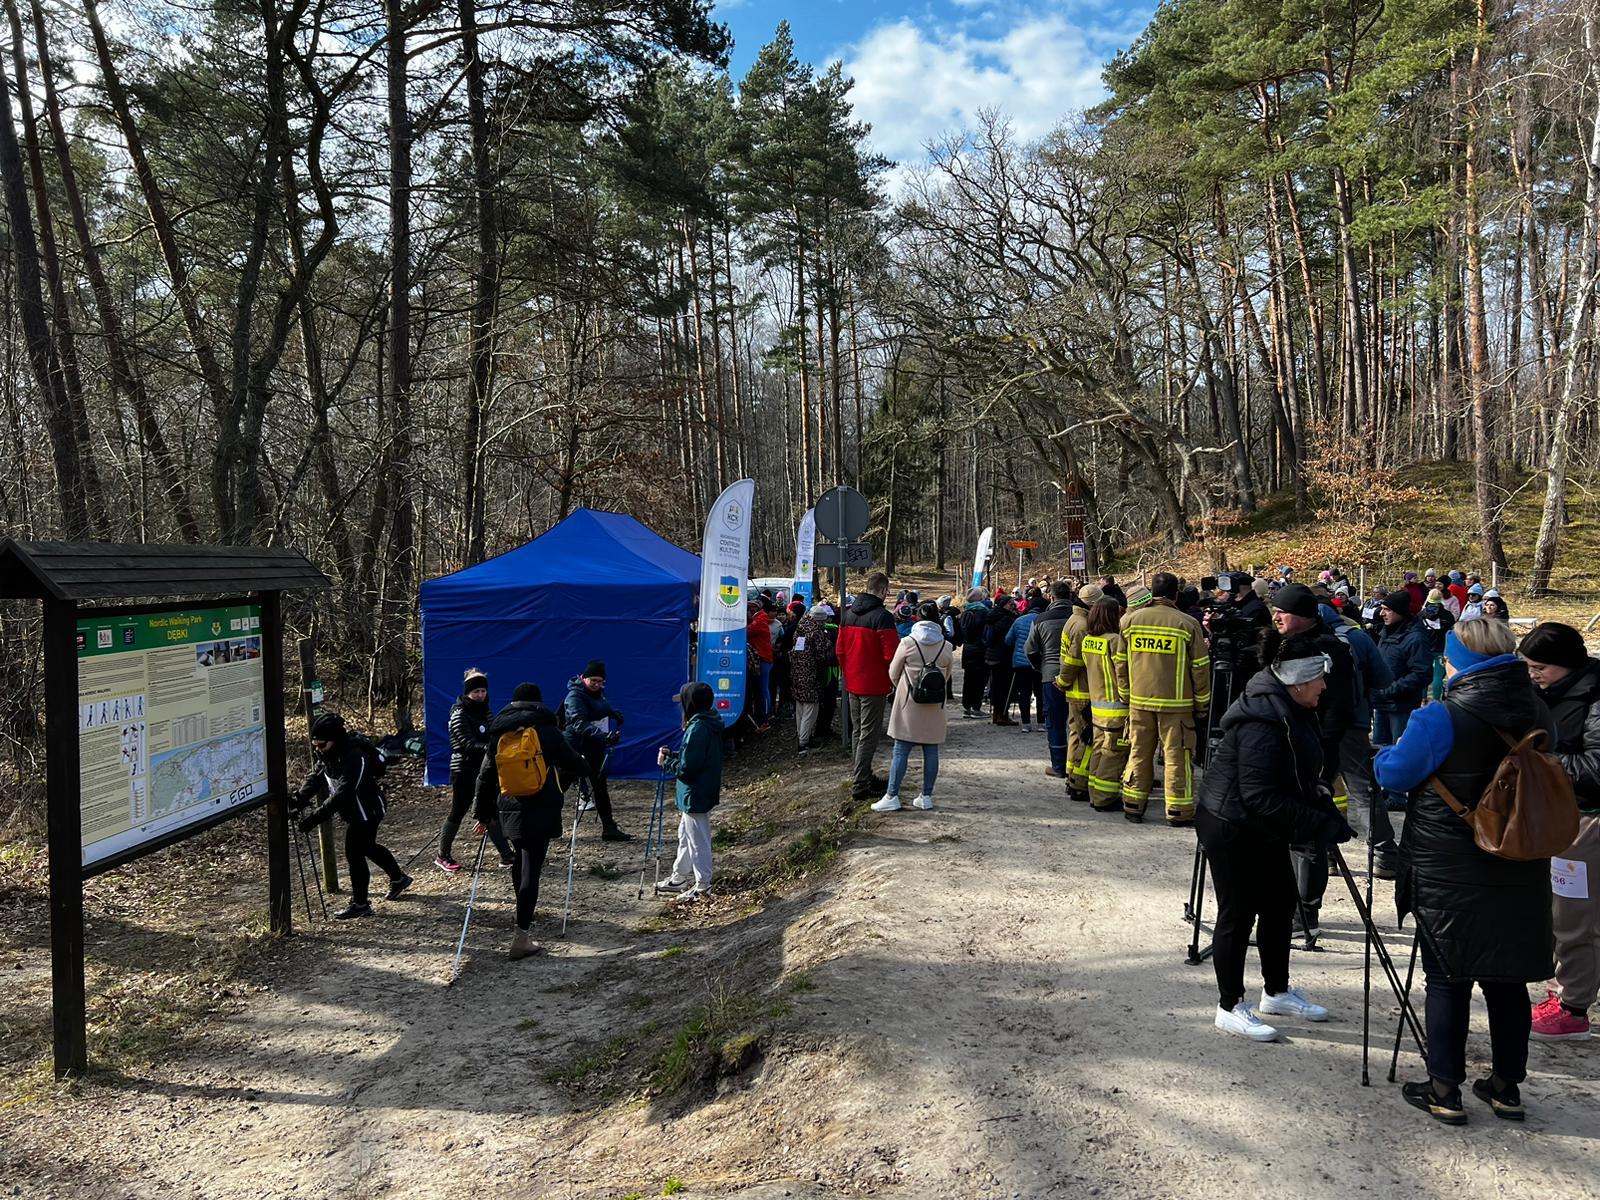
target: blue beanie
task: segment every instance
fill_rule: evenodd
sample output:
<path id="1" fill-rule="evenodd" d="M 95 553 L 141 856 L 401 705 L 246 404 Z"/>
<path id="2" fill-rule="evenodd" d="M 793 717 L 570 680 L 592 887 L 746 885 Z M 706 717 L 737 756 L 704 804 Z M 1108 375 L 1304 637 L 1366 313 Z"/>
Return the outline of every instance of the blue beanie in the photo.
<path id="1" fill-rule="evenodd" d="M 1475 652 L 1461 642 L 1453 629 L 1446 633 L 1444 656 L 1451 666 L 1459 672 L 1489 660 L 1493 656 Z"/>

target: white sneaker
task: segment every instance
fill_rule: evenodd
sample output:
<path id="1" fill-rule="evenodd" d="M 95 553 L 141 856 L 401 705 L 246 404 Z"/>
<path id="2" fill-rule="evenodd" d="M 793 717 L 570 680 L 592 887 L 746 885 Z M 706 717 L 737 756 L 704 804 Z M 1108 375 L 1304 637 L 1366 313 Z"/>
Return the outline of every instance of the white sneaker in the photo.
<path id="1" fill-rule="evenodd" d="M 934 807 L 934 801 L 932 796 L 927 794 L 921 794 L 912 801 L 912 806 L 920 810 L 932 810 Z"/>
<path id="2" fill-rule="evenodd" d="M 1215 1027 L 1224 1032 L 1262 1042 L 1277 1040 L 1278 1033 L 1275 1028 L 1262 1022 L 1246 1001 L 1241 1000 L 1231 1011 L 1217 1006 L 1214 1022 Z"/>
<path id="3" fill-rule="evenodd" d="M 883 813 L 899 811 L 902 807 L 901 801 L 897 795 L 885 795 L 883 798 L 871 805 L 871 811 Z"/>
<path id="4" fill-rule="evenodd" d="M 1330 1013 L 1328 1009 L 1309 1000 L 1299 988 L 1291 988 L 1287 992 L 1277 995 L 1272 995 L 1263 990 L 1257 1010 L 1262 1014 L 1291 1016 L 1314 1022 L 1323 1022 L 1329 1019 Z"/>
<path id="5" fill-rule="evenodd" d="M 680 892 L 691 884 L 690 880 L 670 875 L 666 879 L 660 880 L 655 886 L 656 892 Z"/>
<path id="6" fill-rule="evenodd" d="M 1029 733 L 1027 732 L 1032 732 L 1032 724 L 1026 722 L 1021 725 L 1022 732 Z"/>

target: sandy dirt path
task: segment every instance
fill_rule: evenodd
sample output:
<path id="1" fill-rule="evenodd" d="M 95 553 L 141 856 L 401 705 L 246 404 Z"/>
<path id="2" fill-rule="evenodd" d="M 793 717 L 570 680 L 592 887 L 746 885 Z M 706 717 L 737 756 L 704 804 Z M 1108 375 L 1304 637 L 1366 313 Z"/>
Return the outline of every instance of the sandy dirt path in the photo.
<path id="1" fill-rule="evenodd" d="M 11 1128 L 0 1164 L 34 1196 L 305 1197 L 428 1196 L 464 1186 L 491 1196 L 648 1197 L 681 1180 L 681 1195 L 963 1197 L 1451 1196 L 1580 1197 L 1600 1192 L 1600 1042 L 1534 1045 L 1524 1127 L 1495 1120 L 1473 1100 L 1467 1129 L 1443 1129 L 1403 1104 L 1377 1048 L 1371 1089 L 1359 1086 L 1362 939 L 1352 905 L 1336 881 L 1324 911 L 1325 951 L 1294 955 L 1294 980 L 1336 1011 L 1326 1026 L 1283 1022 L 1286 1041 L 1263 1047 L 1214 1032 L 1212 970 L 1183 963 L 1193 834 L 1089 812 L 1043 775 L 1045 735 L 955 720 L 932 811 L 869 817 L 831 866 L 756 907 L 729 896 L 716 910 L 644 925 L 662 906 L 634 900 L 634 879 L 585 879 L 573 938 L 554 955 L 514 965 L 501 958 L 509 906 L 490 890 L 463 980 L 444 989 L 442 944 L 459 924 L 461 885 L 427 876 L 416 901 L 349 928 L 323 927 L 277 963 L 247 1006 L 141 1077 L 92 1086 Z M 574 1093 L 572 1078 L 637 1061 L 720 987 L 768 1004 L 759 1063 L 717 1085 L 664 1097 L 650 1091 L 648 1067 L 620 1066 L 620 1089 Z M 1395 1007 L 1375 974 L 1375 1042 L 1392 1039 Z M 809 786 L 826 787 L 843 765 L 813 759 Z M 1480 1003 L 1469 1057 L 1482 1063 L 1487 1040 Z M 1402 1079 L 1420 1074 L 1415 1056 L 1402 1057 Z M 579 872 L 604 849 L 586 841 Z"/>

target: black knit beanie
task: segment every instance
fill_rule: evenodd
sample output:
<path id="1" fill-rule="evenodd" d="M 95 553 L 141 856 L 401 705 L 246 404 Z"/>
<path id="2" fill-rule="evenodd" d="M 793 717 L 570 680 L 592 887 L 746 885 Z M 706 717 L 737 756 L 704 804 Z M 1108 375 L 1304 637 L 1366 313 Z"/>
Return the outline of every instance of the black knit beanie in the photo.
<path id="1" fill-rule="evenodd" d="M 529 682 L 520 683 L 515 689 L 512 698 L 514 702 L 542 702 L 542 692 L 537 684 Z"/>
<path id="2" fill-rule="evenodd" d="M 603 680 L 606 676 L 606 669 L 603 660 L 590 660 L 581 674 L 586 678 L 599 678 Z"/>
<path id="3" fill-rule="evenodd" d="M 1517 650 L 1521 657 L 1532 662 L 1576 670 L 1582 668 L 1589 658 L 1587 648 L 1579 631 L 1570 625 L 1558 622 L 1542 622 L 1526 635 Z"/>

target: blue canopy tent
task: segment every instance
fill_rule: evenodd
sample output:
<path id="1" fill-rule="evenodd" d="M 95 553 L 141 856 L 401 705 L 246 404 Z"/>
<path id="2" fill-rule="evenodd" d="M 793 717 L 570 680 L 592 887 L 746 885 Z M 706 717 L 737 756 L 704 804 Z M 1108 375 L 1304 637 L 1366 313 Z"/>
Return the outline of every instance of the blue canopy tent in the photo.
<path id="1" fill-rule="evenodd" d="M 569 681 L 593 658 L 607 662 L 607 698 L 625 717 L 622 742 L 613 750 L 609 773 L 613 778 L 656 778 L 656 748 L 677 742 L 682 721 L 675 694 L 689 678 L 690 627 L 696 613 L 701 561 L 625 515 L 579 509 L 537 539 L 471 568 L 424 582 L 420 590 L 428 785 L 445 785 L 449 778 L 448 716 L 466 670 L 475 666 L 489 674 L 491 712 L 506 704 L 519 683 L 536 682 L 552 710 L 564 701 Z"/>

